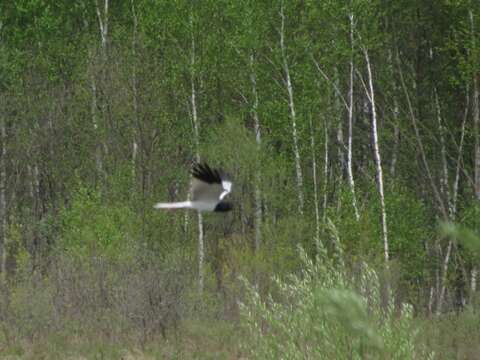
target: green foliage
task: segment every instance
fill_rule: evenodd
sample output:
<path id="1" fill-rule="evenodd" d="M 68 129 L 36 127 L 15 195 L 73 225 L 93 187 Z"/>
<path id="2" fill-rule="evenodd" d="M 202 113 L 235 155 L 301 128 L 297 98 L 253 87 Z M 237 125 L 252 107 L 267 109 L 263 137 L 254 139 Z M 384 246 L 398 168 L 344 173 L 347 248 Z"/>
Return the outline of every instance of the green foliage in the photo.
<path id="1" fill-rule="evenodd" d="M 245 282 L 248 293 L 247 302 L 242 305 L 242 322 L 247 333 L 243 349 L 251 358 L 266 359 L 276 359 L 285 357 L 291 359 L 317 358 L 315 359 L 352 358 L 357 359 L 370 358 L 415 359 L 423 352 L 415 347 L 415 331 L 412 320 L 412 307 L 407 304 L 401 305 L 400 314 L 396 314 L 393 298 L 388 297 L 386 305 L 382 305 L 380 294 L 380 284 L 376 272 L 365 264 L 357 276 L 356 287 L 344 269 L 334 265 L 325 255 L 317 257 L 315 263 L 301 250 L 301 255 L 305 268 L 301 275 L 291 277 L 287 280 L 275 279 L 276 291 L 264 300 L 255 287 Z"/>
<path id="2" fill-rule="evenodd" d="M 7 267 L 9 272 L 16 272 L 16 277 L 22 279 L 30 276 L 32 262 L 31 261 L 32 256 L 27 248 L 22 235 L 23 229 L 20 223 L 17 222 L 12 218 L 7 231 L 7 237 L 8 241 L 6 245 L 7 259 Z"/>
<path id="3" fill-rule="evenodd" d="M 463 221 L 457 224 L 453 223 L 442 223 L 440 226 L 440 231 L 443 236 L 449 237 L 457 241 L 470 252 L 465 255 L 472 256 L 477 262 L 480 257 L 480 206 L 474 201 L 469 207 L 467 207 L 463 213 Z"/>
<path id="4" fill-rule="evenodd" d="M 136 246 L 135 237 L 138 232 L 138 227 L 135 214 L 124 204 L 109 204 L 104 202 L 100 194 L 94 189 L 81 188 L 73 197 L 71 205 L 68 209 L 64 209 L 61 216 L 61 234 L 58 246 L 73 256 L 86 257 L 105 257 L 110 259 L 127 260 L 133 255 Z"/>
<path id="5" fill-rule="evenodd" d="M 387 215 L 390 259 L 398 264 L 401 268 L 400 284 L 402 288 L 412 290 L 427 274 L 426 265 L 431 263 L 425 249 L 425 243 L 433 239 L 434 231 L 428 209 L 420 199 L 403 186 L 395 185 L 389 189 L 385 196 Z M 378 196 L 375 188 L 371 187 L 368 200 L 360 204 L 360 219 L 357 221 L 354 215 L 350 190 L 345 187 L 341 187 L 339 193 L 340 208 L 329 208 L 329 215 L 338 228 L 339 233 L 345 245 L 347 255 L 355 262 L 367 255 L 370 260 L 377 264 L 383 263 L 383 244 L 380 219 L 380 206 Z M 357 193 L 358 198 L 364 197 L 363 193 Z"/>
<path id="6" fill-rule="evenodd" d="M 428 255 L 425 250 L 425 243 L 429 242 L 434 236 L 434 229 L 429 214 L 429 210 L 421 200 L 413 193 L 403 186 L 395 186 L 388 190 L 386 197 L 386 205 L 389 218 L 389 231 L 391 258 L 399 261 L 401 265 L 403 278 L 406 284 L 417 284 L 425 274 L 424 266 L 429 263 Z"/>
<path id="7" fill-rule="evenodd" d="M 480 1 L 446 0 L 441 2 L 338 0 L 288 2 L 131 0 L 109 2 L 108 14 L 103 0 L 24 0 L 0 2 L 0 117 L 5 133 L 0 181 L 5 200 L 0 239 L 5 244 L 7 275 L 0 287 L 0 336 L 8 342 L 12 356 L 39 358 L 79 356 L 116 358 L 132 356 L 121 347 L 141 348 L 157 357 L 200 358 L 232 355 L 227 351 L 255 334 L 265 356 L 292 357 L 311 355 L 351 358 L 365 356 L 390 358 L 394 350 L 408 358 L 414 351 L 404 335 L 411 323 L 411 308 L 394 320 L 390 304 L 380 316 L 378 275 L 363 264 L 384 268 L 392 290 L 387 303 L 408 299 L 420 314 L 424 304 L 439 300 L 444 276 L 446 304 L 456 294 L 475 309 L 475 295 L 467 289 L 478 261 L 480 217 L 472 185 L 475 171 L 474 79 L 478 77 L 480 53 Z M 236 209 L 227 215 L 205 214 L 205 292 L 197 293 L 197 222 L 195 213 L 153 211 L 154 202 L 185 200 L 191 180 L 188 171 L 198 149 L 202 159 L 226 170 L 234 180 L 232 199 Z M 364 50 L 369 51 L 378 115 L 378 133 L 384 174 L 390 262 L 384 265 L 380 207 L 372 145 L 372 117 Z M 237 276 L 242 275 L 259 287 L 250 296 L 261 295 L 251 309 L 264 309 L 269 318 L 253 317 L 262 330 L 236 339 L 237 304 L 245 295 Z M 352 168 L 360 217 L 357 221 L 352 206 L 352 193 L 346 178 L 348 95 L 353 95 Z M 292 139 L 291 105 L 288 90 L 292 91 L 305 199 L 304 213 L 298 211 L 298 189 Z M 439 236 L 433 231 L 441 214 L 435 190 L 446 204 L 458 206 L 455 224 L 444 225 Z M 104 49 L 97 9 L 109 25 Z M 199 146 L 196 150 L 192 120 L 194 109 L 199 121 Z M 465 327 L 446 317 L 467 335 L 474 316 L 466 315 Z M 297 250 L 300 245 L 309 256 L 320 256 L 312 266 Z M 259 217 L 262 236 L 260 248 L 253 246 Z M 259 118 L 261 144 L 256 143 L 254 112 Z M 449 263 L 444 267 L 446 244 L 454 240 Z M 322 245 L 312 239 L 318 228 L 327 241 Z M 287 89 L 285 60 L 288 64 L 292 89 Z M 350 64 L 353 60 L 353 85 L 350 90 Z M 165 340 L 158 319 L 165 320 Z M 412 126 L 412 115 L 418 119 L 418 130 Z M 318 185 L 314 189 L 313 157 Z M 280 32 L 286 36 L 282 54 Z M 160 344 L 149 352 L 148 344 Z M 93 350 L 81 352 L 81 344 Z"/>
<path id="8" fill-rule="evenodd" d="M 478 324 L 480 320 L 480 314 L 478 310 L 478 302 L 473 306 L 469 306 L 460 313 L 450 313 L 440 317 L 434 318 L 421 318 L 417 320 L 420 330 L 419 343 L 427 347 L 438 356 L 434 358 L 449 359 L 475 359 L 480 351 L 480 335 L 478 331 Z"/>

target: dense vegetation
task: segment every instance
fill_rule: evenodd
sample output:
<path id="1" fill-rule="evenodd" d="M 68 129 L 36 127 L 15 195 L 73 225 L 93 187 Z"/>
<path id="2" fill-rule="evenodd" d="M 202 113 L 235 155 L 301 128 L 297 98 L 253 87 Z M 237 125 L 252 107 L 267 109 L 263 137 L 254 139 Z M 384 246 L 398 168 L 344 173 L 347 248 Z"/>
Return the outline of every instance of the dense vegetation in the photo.
<path id="1" fill-rule="evenodd" d="M 374 359 L 476 358 L 480 352 L 480 337 L 477 295 L 480 225 L 480 1 L 468 0 L 235 1 L 93 0 L 17 0 L 0 2 L 0 356 L 10 358 L 62 358 L 79 355 L 89 358 L 159 358 Z M 183 200 L 188 196 L 191 164 L 200 160 L 225 169 L 233 177 L 234 212 L 222 215 L 155 211 L 154 202 Z"/>

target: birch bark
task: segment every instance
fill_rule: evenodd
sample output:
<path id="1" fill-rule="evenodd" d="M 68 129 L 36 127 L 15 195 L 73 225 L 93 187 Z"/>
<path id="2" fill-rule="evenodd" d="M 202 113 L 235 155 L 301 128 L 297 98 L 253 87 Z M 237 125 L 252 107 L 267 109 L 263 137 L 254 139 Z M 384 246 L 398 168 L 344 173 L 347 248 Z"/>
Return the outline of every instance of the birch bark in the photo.
<path id="1" fill-rule="evenodd" d="M 466 124 L 468 116 L 468 112 L 470 100 L 470 93 L 468 85 L 466 88 L 466 101 L 463 119 L 462 122 L 460 139 L 458 147 L 458 153 L 456 161 L 456 165 L 455 176 L 453 186 L 452 203 L 454 216 L 456 216 L 457 208 L 457 204 L 459 183 L 461 166 L 462 161 L 463 157 L 463 150 Z"/>
<path id="2" fill-rule="evenodd" d="M 261 177 L 260 170 L 259 161 L 257 161 L 257 167 L 255 175 L 255 191 L 254 189 L 255 197 L 255 225 L 254 223 L 255 231 L 255 249 L 257 250 L 260 248 L 262 240 L 262 219 L 263 215 L 262 206 L 262 196 L 260 188 L 260 181 Z M 254 65 L 255 60 L 253 52 L 250 55 L 250 79 L 253 102 L 252 111 L 254 122 L 254 128 L 256 141 L 258 154 L 261 152 L 261 133 L 260 120 L 258 114 L 258 98 L 256 76 Z"/>
<path id="3" fill-rule="evenodd" d="M 359 210 L 358 212 L 355 190 L 355 184 L 353 175 L 352 162 L 352 153 L 353 131 L 353 97 L 354 75 L 354 62 L 353 58 L 354 44 L 354 18 L 353 14 L 350 14 L 350 33 L 351 51 L 350 64 L 349 83 L 348 106 L 348 135 L 347 158 L 347 167 L 348 179 L 350 188 L 352 195 L 352 205 L 354 209 L 355 217 L 357 221 L 360 219 Z"/>
<path id="4" fill-rule="evenodd" d="M 108 37 L 108 32 L 109 18 L 108 14 L 109 6 L 109 0 L 104 0 L 104 5 L 102 11 L 99 5 L 98 0 L 95 0 L 96 10 L 98 20 L 100 28 L 100 32 L 102 49 L 102 55 L 106 58 L 107 51 Z"/>
<path id="5" fill-rule="evenodd" d="M 400 140 L 399 115 L 398 92 L 398 85 L 395 80 L 393 83 L 393 92 L 392 96 L 393 102 L 394 141 L 392 152 L 392 156 L 390 166 L 390 175 L 392 178 L 395 176 L 397 160 L 398 160 L 398 155 Z M 390 49 L 388 57 L 390 72 L 390 76 L 394 79 L 394 63 L 392 51 Z"/>
<path id="6" fill-rule="evenodd" d="M 340 180 L 343 181 L 346 168 L 347 168 L 345 153 L 346 146 L 345 146 L 343 130 L 343 118 L 340 103 L 341 105 L 341 99 L 343 100 L 347 112 L 349 111 L 349 107 L 345 100 L 340 93 L 339 84 L 340 81 L 337 66 L 334 69 L 334 81 L 333 85 L 336 90 L 335 93 L 334 106 L 336 115 L 337 123 L 337 127 L 336 136 L 338 153 L 337 154 L 340 167 Z"/>
<path id="7" fill-rule="evenodd" d="M 475 196 L 477 203 L 480 202 L 480 93 L 478 81 L 480 74 L 477 70 L 473 75 L 473 126 L 475 142 L 474 149 L 474 186 Z M 469 18 L 471 27 L 472 43 L 473 50 L 476 50 L 476 32 L 473 12 L 470 8 L 469 13 Z M 471 272 L 471 278 L 470 289 L 472 294 L 476 291 L 477 277 L 478 270 L 476 265 L 474 265 Z M 477 65 L 476 69 L 478 69 Z"/>
<path id="8" fill-rule="evenodd" d="M 367 64 L 368 82 L 368 92 L 367 94 L 371 104 L 372 110 L 372 131 L 374 151 L 374 156 L 376 165 L 378 188 L 380 199 L 381 210 L 382 230 L 384 250 L 384 259 L 386 263 L 388 263 L 389 257 L 389 244 L 388 239 L 387 216 L 385 202 L 383 178 L 382 162 L 378 138 L 377 121 L 377 116 L 375 100 L 375 95 L 373 85 L 373 79 L 370 61 L 368 51 L 364 48 L 364 56 Z"/>
<path id="9" fill-rule="evenodd" d="M 132 78 L 133 102 L 133 111 L 134 121 L 132 141 L 131 176 L 132 174 L 132 190 L 136 189 L 135 188 L 136 172 L 136 166 L 138 150 L 138 147 L 136 131 L 136 127 L 138 123 L 138 98 L 137 75 L 136 59 L 137 53 L 137 36 L 138 20 L 137 18 L 134 0 L 131 0 L 131 6 L 133 21 L 132 53 L 133 57 Z"/>
<path id="10" fill-rule="evenodd" d="M 313 172 L 314 194 L 314 199 L 315 217 L 316 223 L 315 240 L 318 241 L 320 240 L 320 218 L 318 202 L 319 202 L 318 195 L 317 167 L 316 161 L 315 148 L 315 143 L 314 130 L 311 117 L 310 118 L 310 135 L 311 145 L 312 167 Z"/>
<path id="11" fill-rule="evenodd" d="M 288 102 L 290 111 L 292 128 L 292 135 L 295 164 L 297 188 L 298 200 L 298 210 L 300 214 L 303 214 L 304 205 L 303 182 L 303 176 L 301 166 L 301 158 L 298 144 L 297 121 L 294 102 L 293 88 L 287 59 L 285 41 L 285 16 L 283 7 L 283 3 L 280 12 L 281 20 L 280 43 L 281 52 L 283 68 L 285 76 L 285 80 L 288 96 Z"/>
<path id="12" fill-rule="evenodd" d="M 102 151 L 101 138 L 98 118 L 97 95 L 97 89 L 95 76 L 92 73 L 91 84 L 92 97 L 91 106 L 91 111 L 92 123 L 96 139 L 95 146 L 95 164 L 96 168 L 97 176 L 101 176 L 103 173 L 103 166 Z"/>
<path id="13" fill-rule="evenodd" d="M 480 201 L 480 93 L 478 81 L 479 73 L 474 73 L 473 76 L 473 123 L 475 143 L 474 148 L 474 177 L 475 195 L 476 199 Z M 474 24 L 474 18 L 472 10 L 470 10 L 469 15 L 472 37 L 472 46 L 475 50 L 476 46 L 476 34 Z"/>
<path id="14" fill-rule="evenodd" d="M 328 197 L 327 193 L 328 185 L 328 178 L 329 172 L 328 174 L 329 154 L 329 135 L 328 126 L 326 122 L 325 124 L 324 135 L 324 165 L 323 174 L 324 178 L 323 187 L 323 203 L 322 210 L 323 218 L 322 220 L 325 225 L 327 221 L 327 205 Z"/>
<path id="15" fill-rule="evenodd" d="M 4 276 L 6 275 L 7 253 L 7 244 L 6 229 L 7 225 L 6 200 L 6 154 L 7 156 L 6 147 L 6 128 L 5 121 L 4 117 L 0 115 L 0 139 L 1 143 L 0 166 L 0 241 L 1 271 Z"/>
<path id="16" fill-rule="evenodd" d="M 192 118 L 194 134 L 194 138 L 196 155 L 195 155 L 197 163 L 200 163 L 199 142 L 199 122 L 197 113 L 196 94 L 195 79 L 196 75 L 195 68 L 196 67 L 195 40 L 193 30 L 193 20 L 192 16 L 190 20 L 192 33 L 191 36 L 191 63 L 190 61 L 191 69 L 191 98 Z M 198 212 L 198 283 L 199 291 L 202 292 L 204 287 L 204 247 L 204 234 L 202 213 Z"/>
<path id="17" fill-rule="evenodd" d="M 95 151 L 95 159 L 97 175 L 102 177 L 104 168 L 103 160 L 102 147 L 106 149 L 105 144 L 102 144 L 101 136 L 101 132 L 98 119 L 98 103 L 97 80 L 94 73 L 92 73 L 91 82 L 92 97 L 91 112 L 93 125 L 96 138 Z M 100 31 L 101 47 L 101 81 L 105 80 L 104 72 L 105 70 L 105 64 L 107 60 L 107 54 L 109 21 L 109 17 L 108 13 L 109 9 L 109 0 L 104 0 L 102 9 L 98 1 L 99 0 L 95 0 L 96 13 Z M 100 107 L 102 110 L 102 114 L 105 115 L 104 103 L 105 99 L 100 99 Z"/>

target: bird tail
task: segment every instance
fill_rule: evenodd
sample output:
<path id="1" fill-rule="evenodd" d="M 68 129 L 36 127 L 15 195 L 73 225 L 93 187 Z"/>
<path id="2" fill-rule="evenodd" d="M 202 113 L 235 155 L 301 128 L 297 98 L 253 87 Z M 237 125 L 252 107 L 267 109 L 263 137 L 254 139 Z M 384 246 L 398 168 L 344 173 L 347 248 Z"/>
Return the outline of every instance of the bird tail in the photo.
<path id="1" fill-rule="evenodd" d="M 186 208 L 190 208 L 192 207 L 192 203 L 189 201 L 185 201 L 183 202 L 163 203 L 158 203 L 154 205 L 154 208 L 159 209 L 173 209 Z"/>

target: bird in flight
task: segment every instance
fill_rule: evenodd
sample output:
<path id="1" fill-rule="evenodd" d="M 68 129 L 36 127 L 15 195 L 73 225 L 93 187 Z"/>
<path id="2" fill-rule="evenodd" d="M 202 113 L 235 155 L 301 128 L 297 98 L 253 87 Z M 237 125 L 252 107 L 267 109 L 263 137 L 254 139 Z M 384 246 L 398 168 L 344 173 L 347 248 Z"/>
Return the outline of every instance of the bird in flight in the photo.
<path id="1" fill-rule="evenodd" d="M 153 206 L 157 209 L 176 209 L 181 208 L 194 209 L 198 211 L 221 212 L 231 211 L 233 207 L 232 203 L 223 200 L 231 191 L 232 183 L 223 172 L 216 169 L 212 169 L 205 163 L 202 164 L 196 163 L 193 168 L 191 173 L 193 177 L 191 185 L 192 200 L 188 201 L 167 203 L 158 203 Z"/>

